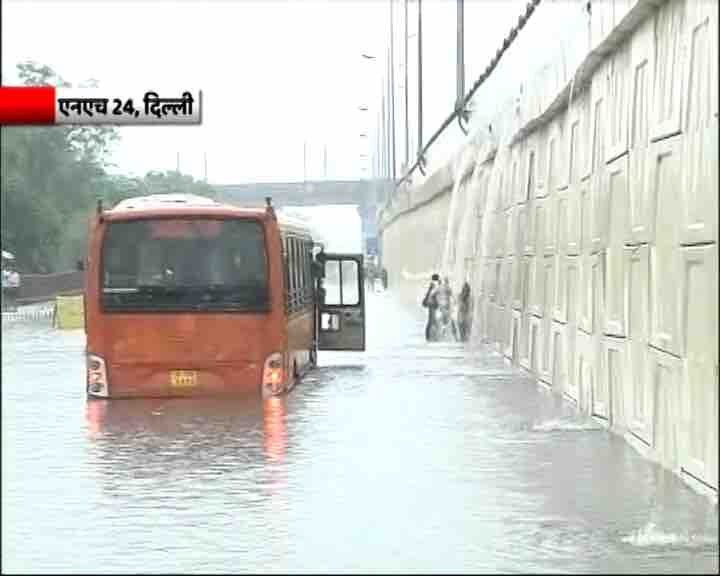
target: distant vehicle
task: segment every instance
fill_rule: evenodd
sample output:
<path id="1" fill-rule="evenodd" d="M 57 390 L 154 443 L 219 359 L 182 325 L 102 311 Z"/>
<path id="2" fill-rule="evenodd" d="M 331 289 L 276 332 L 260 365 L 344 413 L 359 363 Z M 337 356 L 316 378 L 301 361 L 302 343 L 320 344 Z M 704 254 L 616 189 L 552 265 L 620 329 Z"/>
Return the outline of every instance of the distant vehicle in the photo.
<path id="1" fill-rule="evenodd" d="M 2 289 L 3 299 L 7 298 L 12 301 L 18 298 L 21 280 L 19 273 L 14 270 L 14 264 L 15 258 L 13 254 L 3 250 L 2 253 Z"/>
<path id="2" fill-rule="evenodd" d="M 197 196 L 168 194 L 129 199 L 104 212 L 99 205 L 89 240 L 85 280 L 85 327 L 87 335 L 87 395 L 102 398 L 204 395 L 256 391 L 265 396 L 283 393 L 294 386 L 303 373 L 315 365 L 318 350 L 365 350 L 365 323 L 362 255 L 322 254 L 315 260 L 312 253 L 316 246 L 312 232 L 305 223 L 277 215 L 269 202 L 265 209 L 244 209 Z"/>

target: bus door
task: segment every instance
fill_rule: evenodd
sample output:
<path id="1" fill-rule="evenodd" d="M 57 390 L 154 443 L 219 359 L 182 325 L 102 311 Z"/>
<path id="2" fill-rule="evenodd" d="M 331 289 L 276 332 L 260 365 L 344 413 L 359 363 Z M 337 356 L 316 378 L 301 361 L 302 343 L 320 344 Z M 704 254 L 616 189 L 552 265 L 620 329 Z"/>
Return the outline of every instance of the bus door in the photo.
<path id="1" fill-rule="evenodd" d="M 331 254 L 323 252 L 321 257 L 324 262 L 324 272 L 318 280 L 317 317 L 317 327 L 318 349 L 330 351 L 365 351 L 365 316 L 363 256 L 355 254 Z"/>

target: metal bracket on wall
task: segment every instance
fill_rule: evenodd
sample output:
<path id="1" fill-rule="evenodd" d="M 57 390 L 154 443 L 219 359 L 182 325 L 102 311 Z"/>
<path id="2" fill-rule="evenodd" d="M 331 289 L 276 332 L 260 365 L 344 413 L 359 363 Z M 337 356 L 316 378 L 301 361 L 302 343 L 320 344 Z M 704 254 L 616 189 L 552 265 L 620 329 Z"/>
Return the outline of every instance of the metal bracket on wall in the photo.
<path id="1" fill-rule="evenodd" d="M 418 168 L 424 177 L 426 174 L 426 172 L 424 168 L 425 168 L 426 162 L 425 158 L 423 156 L 419 156 L 418 161 Z"/>
<path id="2" fill-rule="evenodd" d="M 465 135 L 469 134 L 469 130 L 465 124 L 467 124 L 469 118 L 469 114 L 467 110 L 461 110 L 457 115 L 458 123 L 460 128 Z"/>

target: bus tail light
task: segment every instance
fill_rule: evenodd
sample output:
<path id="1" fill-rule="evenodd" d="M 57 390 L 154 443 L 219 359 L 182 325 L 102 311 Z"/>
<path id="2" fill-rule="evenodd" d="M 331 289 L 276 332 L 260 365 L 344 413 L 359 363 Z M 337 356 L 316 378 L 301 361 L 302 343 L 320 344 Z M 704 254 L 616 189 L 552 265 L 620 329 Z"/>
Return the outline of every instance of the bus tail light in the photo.
<path id="1" fill-rule="evenodd" d="M 279 393 L 282 389 L 284 381 L 284 359 L 282 354 L 277 352 L 268 356 L 264 363 L 262 384 L 263 388 L 263 393 L 275 394 Z"/>
<path id="2" fill-rule="evenodd" d="M 108 397 L 109 394 L 107 374 L 105 362 L 101 357 L 92 354 L 88 354 L 87 359 L 87 390 L 89 395 L 97 397 Z"/>

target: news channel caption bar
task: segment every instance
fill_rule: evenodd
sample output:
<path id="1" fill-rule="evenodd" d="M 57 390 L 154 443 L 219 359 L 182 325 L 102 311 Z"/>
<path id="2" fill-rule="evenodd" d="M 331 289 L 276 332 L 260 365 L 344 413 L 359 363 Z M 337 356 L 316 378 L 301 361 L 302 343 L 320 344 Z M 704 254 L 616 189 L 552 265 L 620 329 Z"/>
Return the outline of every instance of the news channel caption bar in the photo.
<path id="1" fill-rule="evenodd" d="M 200 90 L 183 90 L 170 94 L 152 90 L 134 93 L 129 91 L 118 96 L 118 92 L 95 88 L 23 87 L 0 86 L 0 125 L 154 125 L 189 125 L 201 123 L 201 101 L 202 95 Z"/>

